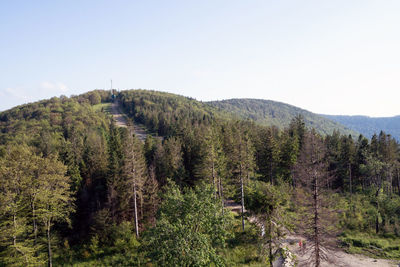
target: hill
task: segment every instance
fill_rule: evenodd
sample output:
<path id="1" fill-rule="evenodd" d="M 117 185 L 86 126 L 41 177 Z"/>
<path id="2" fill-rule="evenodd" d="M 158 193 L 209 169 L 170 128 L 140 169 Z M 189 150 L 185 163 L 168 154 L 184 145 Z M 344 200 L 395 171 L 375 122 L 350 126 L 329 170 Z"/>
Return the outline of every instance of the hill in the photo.
<path id="1" fill-rule="evenodd" d="M 229 114 L 222 113 L 213 107 L 191 98 L 169 93 L 150 90 L 142 90 L 126 90 L 119 92 L 118 98 L 128 116 L 134 119 L 135 123 L 143 124 L 149 130 L 162 136 L 166 136 L 173 135 L 182 131 L 189 125 L 194 124 L 210 124 L 215 118 L 229 118 Z"/>
<path id="2" fill-rule="evenodd" d="M 281 129 L 288 127 L 293 118 L 299 115 L 303 116 L 305 123 L 308 128 L 314 128 L 321 134 L 331 134 L 335 129 L 346 135 L 358 136 L 358 133 L 331 119 L 288 104 L 269 100 L 253 99 L 234 99 L 219 101 L 204 102 L 198 101 L 192 98 L 169 93 L 147 90 L 126 90 L 119 93 L 119 98 L 127 114 L 137 122 L 145 125 L 148 130 L 163 136 L 169 135 L 181 130 L 180 128 L 189 123 L 203 124 L 207 124 L 216 119 L 222 120 L 239 119 L 251 120 L 260 125 L 267 126 L 275 126 Z M 31 115 L 22 115 L 26 119 L 35 116 L 43 110 L 33 111 L 39 103 L 51 103 L 51 100 L 45 100 L 40 102 L 30 104 L 8 110 L 1 113 L 3 121 L 14 114 L 22 108 L 31 111 Z M 79 102 L 83 102 L 82 98 L 89 102 L 94 100 L 88 99 L 92 95 L 92 91 L 80 96 Z M 53 110 L 45 116 L 62 116 L 62 113 Z M 104 101 L 107 96 L 107 92 L 102 92 L 98 91 L 102 94 L 101 100 Z M 178 128 L 177 124 L 181 124 Z"/>
<path id="3" fill-rule="evenodd" d="M 141 90 L 128 90 L 120 92 L 120 99 L 127 113 L 140 123 L 145 124 L 147 128 L 161 135 L 167 135 L 174 131 L 179 130 L 176 126 L 176 118 L 180 117 L 180 121 L 196 120 L 198 124 L 204 123 L 208 123 L 214 119 L 228 119 L 251 120 L 260 125 L 267 126 L 275 126 L 281 129 L 289 127 L 290 122 L 298 115 L 303 116 L 307 128 L 315 128 L 321 135 L 331 134 L 335 129 L 341 133 L 347 135 L 358 136 L 358 133 L 334 121 L 300 108 L 283 103 L 268 100 L 252 99 L 234 99 L 219 101 L 201 102 L 191 98 L 173 94 L 155 91 Z"/>
<path id="4" fill-rule="evenodd" d="M 357 132 L 343 125 L 328 118 L 288 104 L 269 100 L 253 99 L 230 99 L 228 100 L 207 102 L 207 103 L 221 111 L 229 112 L 234 114 L 240 118 L 253 120 L 262 125 L 275 126 L 281 129 L 289 126 L 292 119 L 299 115 L 303 116 L 307 127 L 316 129 L 321 134 L 331 134 L 334 130 L 338 130 L 343 134 L 357 136 Z"/>
<path id="5" fill-rule="evenodd" d="M 368 137 L 372 137 L 373 134 L 378 134 L 382 131 L 387 132 L 385 133 L 390 134 L 398 140 L 400 140 L 400 116 L 388 117 L 379 117 L 357 116 L 333 115 L 320 115 L 337 122 L 345 126 L 363 134 Z"/>
<path id="6" fill-rule="evenodd" d="M 136 266 L 140 265 L 169 266 L 264 266 L 273 260 L 272 247 L 266 249 L 265 244 L 281 244 L 283 229 L 294 225 L 299 238 L 306 240 L 308 249 L 315 247 L 313 235 L 308 235 L 316 226 L 303 218 L 319 215 L 321 233 L 340 233 L 339 236 L 318 235 L 318 240 L 338 239 L 348 252 L 366 253 L 375 257 L 399 259 L 400 200 L 399 145 L 392 137 L 382 134 L 373 142 L 365 138 L 357 140 L 337 132 L 331 135 L 319 135 L 307 129 L 301 120 L 294 120 L 285 130 L 260 125 L 271 112 L 281 119 L 282 126 L 289 123 L 290 116 L 309 115 L 302 110 L 285 104 L 268 110 L 264 100 L 240 100 L 236 112 L 183 96 L 147 90 L 126 90 L 111 96 L 109 91 L 96 90 L 79 96 L 54 98 L 20 106 L 0 113 L 0 221 L 0 266 L 45 266 L 85 266 Z M 133 121 L 142 125 L 150 132 L 142 143 L 133 133 L 131 125 Z M 127 117 L 119 128 L 111 114 Z M 228 203 L 240 203 L 241 210 L 232 213 Z M 292 250 L 283 252 L 281 257 L 292 259 L 289 253 L 296 253 L 297 245 Z M 248 120 L 239 120 L 245 111 L 254 115 Z M 265 235 L 260 235 L 262 227 L 258 222 L 266 222 Z M 311 206 L 316 200 L 325 205 Z M 338 214 L 339 209 L 341 216 L 333 217 L 327 215 Z M 377 166 L 383 171 L 377 176 Z M 341 229 L 333 229 L 331 225 L 338 225 Z M 379 166 L 393 166 L 387 169 Z"/>

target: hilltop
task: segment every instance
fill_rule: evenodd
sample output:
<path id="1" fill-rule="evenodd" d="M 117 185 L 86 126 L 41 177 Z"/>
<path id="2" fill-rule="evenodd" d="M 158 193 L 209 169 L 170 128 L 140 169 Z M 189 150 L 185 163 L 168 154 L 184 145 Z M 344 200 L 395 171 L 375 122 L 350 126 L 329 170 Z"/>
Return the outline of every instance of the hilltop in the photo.
<path id="1" fill-rule="evenodd" d="M 147 127 L 154 131 L 159 131 L 160 136 L 166 134 L 164 129 L 169 127 L 161 124 L 166 120 L 170 122 L 170 116 L 166 114 L 171 112 L 176 116 L 183 116 L 183 118 L 194 115 L 197 119 L 211 120 L 211 119 L 234 120 L 250 120 L 262 126 L 275 126 L 281 129 L 287 128 L 292 120 L 301 114 L 307 128 L 313 128 L 319 133 L 323 135 L 331 134 L 336 130 L 343 134 L 355 137 L 359 135 L 359 133 L 341 124 L 317 114 L 308 111 L 294 106 L 279 102 L 269 100 L 253 99 L 234 99 L 218 101 L 202 102 L 189 97 L 163 92 L 144 90 L 128 90 L 122 92 L 121 100 L 124 101 L 129 98 L 134 102 L 135 111 L 131 107 L 126 110 L 140 123 L 145 123 L 143 118 L 147 117 Z M 154 115 L 156 110 L 166 112 L 161 114 L 162 120 Z"/>
<path id="2" fill-rule="evenodd" d="M 303 109 L 287 104 L 270 100 L 254 99 L 228 99 L 230 100 L 214 101 L 208 102 L 208 104 L 218 109 L 218 110 L 231 113 L 242 119 L 248 119 L 253 120 L 257 123 L 267 126 L 275 126 L 281 129 L 288 127 L 292 119 L 299 115 L 303 117 L 307 128 L 315 128 L 319 133 L 324 135 L 328 134 L 332 134 L 334 130 L 338 130 L 340 133 L 348 135 L 350 134 L 354 137 L 358 135 L 357 131 L 352 130 L 352 129 L 330 119 Z"/>
<path id="3" fill-rule="evenodd" d="M 170 118 L 179 116 L 184 120 L 192 116 L 199 120 L 206 120 L 210 121 L 214 119 L 225 120 L 250 120 L 260 125 L 267 126 L 275 126 L 281 129 L 287 128 L 292 120 L 300 114 L 303 118 L 307 128 L 313 128 L 322 135 L 331 134 L 336 130 L 343 134 L 347 135 L 358 136 L 357 128 L 347 127 L 333 119 L 331 119 L 291 105 L 275 101 L 258 99 L 234 99 L 218 101 L 202 102 L 189 97 L 169 93 L 150 90 L 142 90 L 125 90 L 121 92 L 120 99 L 123 104 L 126 111 L 137 123 L 144 124 L 150 131 L 157 132 L 161 135 L 165 135 L 174 123 Z M 31 107 L 37 107 L 38 103 L 46 103 L 50 100 L 45 100 L 34 103 L 19 106 L 0 113 L 3 118 L 10 116 L 20 109 L 31 109 Z M 107 91 L 93 91 L 74 98 L 81 102 L 83 97 L 87 98 L 94 92 L 101 92 L 103 102 L 109 97 Z M 131 106 L 124 104 L 126 101 L 135 103 Z M 56 112 L 53 116 L 59 116 L 60 112 Z M 170 113 L 174 113 L 173 117 Z"/>

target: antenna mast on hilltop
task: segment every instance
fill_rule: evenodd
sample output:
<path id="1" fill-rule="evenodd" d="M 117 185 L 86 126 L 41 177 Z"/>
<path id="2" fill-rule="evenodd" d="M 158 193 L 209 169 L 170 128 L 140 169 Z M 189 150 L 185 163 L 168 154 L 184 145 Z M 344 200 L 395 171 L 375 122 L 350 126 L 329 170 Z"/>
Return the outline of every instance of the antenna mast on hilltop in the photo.
<path id="1" fill-rule="evenodd" d="M 111 97 L 114 101 L 115 97 L 112 85 L 112 78 L 111 81 L 111 88 L 110 89 Z"/>

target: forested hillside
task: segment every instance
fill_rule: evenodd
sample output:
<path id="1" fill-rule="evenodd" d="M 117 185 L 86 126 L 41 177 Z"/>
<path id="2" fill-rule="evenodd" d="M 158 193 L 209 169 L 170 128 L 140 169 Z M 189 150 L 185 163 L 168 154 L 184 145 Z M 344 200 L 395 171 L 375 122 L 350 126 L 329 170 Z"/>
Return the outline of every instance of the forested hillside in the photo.
<path id="1" fill-rule="evenodd" d="M 400 116 L 388 117 L 379 117 L 355 116 L 331 115 L 321 115 L 328 118 L 357 131 L 368 137 L 372 137 L 374 134 L 378 134 L 383 131 L 391 135 L 398 140 L 400 140 Z"/>
<path id="2" fill-rule="evenodd" d="M 93 91 L 79 96 L 55 98 L 17 107 L 0 114 L 0 266 L 268 266 L 279 257 L 295 260 L 294 254 L 298 253 L 282 243 L 288 233 L 297 233 L 307 245 L 303 250 L 308 259 L 296 258 L 302 263 L 319 265 L 323 260 L 340 261 L 332 251 L 339 249 L 376 257 L 400 259 L 400 153 L 398 142 L 383 132 L 369 140 L 361 135 L 355 139 L 338 131 L 323 136 L 307 126 L 302 116 L 294 116 L 281 128 L 262 125 L 249 120 L 241 120 L 208 104 L 172 94 L 142 90 L 128 90 L 117 93 L 114 100 L 107 91 Z M 112 100 L 117 102 L 129 117 L 129 123 L 141 123 L 158 138 L 149 135 L 143 143 L 135 137 L 133 127 L 117 128 L 108 111 Z"/>
<path id="3" fill-rule="evenodd" d="M 249 119 L 266 126 L 275 126 L 281 129 L 288 127 L 292 119 L 299 115 L 303 116 L 306 126 L 306 127 L 313 128 L 319 133 L 324 135 L 327 134 L 332 134 L 334 130 L 338 130 L 343 134 L 356 136 L 359 134 L 346 125 L 335 122 L 335 120 L 327 119 L 325 117 L 294 106 L 279 102 L 269 100 L 253 99 L 228 99 L 230 100 L 215 101 L 207 102 L 212 106 L 216 107 L 219 110 L 232 113 L 241 119 Z"/>
<path id="4" fill-rule="evenodd" d="M 137 122 L 145 125 L 150 130 L 163 136 L 168 135 L 176 135 L 189 125 L 199 125 L 203 124 L 208 125 L 218 118 L 229 118 L 233 115 L 218 111 L 214 108 L 203 103 L 187 97 L 168 93 L 145 90 L 129 90 L 123 91 L 119 94 L 119 98 L 127 114 Z"/>

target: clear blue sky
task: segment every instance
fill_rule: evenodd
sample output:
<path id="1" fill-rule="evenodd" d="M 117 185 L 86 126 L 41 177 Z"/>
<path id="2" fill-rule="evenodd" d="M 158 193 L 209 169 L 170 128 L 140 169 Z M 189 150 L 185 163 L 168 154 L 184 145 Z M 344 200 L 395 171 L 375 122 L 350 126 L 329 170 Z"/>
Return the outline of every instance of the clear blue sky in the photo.
<path id="1" fill-rule="evenodd" d="M 77 94 L 97 88 L 108 88 L 110 77 L 118 89 L 145 88 L 166 91 L 193 97 L 200 100 L 213 100 L 243 97 L 268 99 L 285 102 L 318 113 L 381 116 L 400 115 L 400 1 L 370 1 L 366 0 L 352 1 L 284 1 L 187 0 L 133 1 L 25 1 L 0 1 L 0 111 L 20 104 L 54 96 Z"/>

